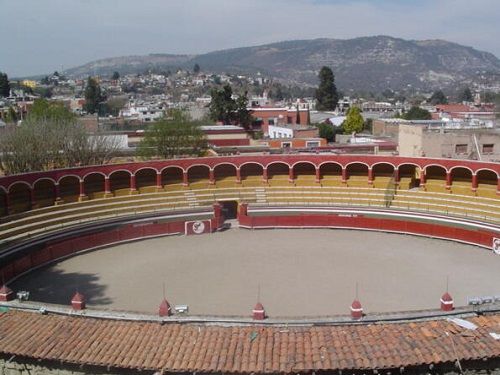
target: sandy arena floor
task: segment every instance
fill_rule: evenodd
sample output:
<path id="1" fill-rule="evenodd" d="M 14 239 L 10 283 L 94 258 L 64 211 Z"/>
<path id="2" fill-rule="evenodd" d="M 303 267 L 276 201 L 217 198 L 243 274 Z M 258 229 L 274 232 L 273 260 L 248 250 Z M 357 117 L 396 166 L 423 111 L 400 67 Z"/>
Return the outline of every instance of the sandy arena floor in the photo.
<path id="1" fill-rule="evenodd" d="M 167 298 L 171 304 L 188 304 L 191 314 L 249 315 L 256 301 L 260 284 L 260 298 L 269 316 L 320 316 L 349 313 L 349 306 L 355 296 L 355 283 L 359 283 L 359 297 L 366 312 L 379 312 L 409 310 L 439 307 L 439 300 L 446 287 L 446 276 L 449 275 L 449 290 L 458 305 L 464 305 L 468 296 L 500 295 L 500 257 L 485 249 L 451 242 L 410 236 L 346 230 L 270 230 L 252 231 L 235 229 L 224 232 L 200 236 L 174 236 L 135 242 L 77 256 L 38 271 L 19 279 L 12 287 L 16 290 L 30 290 L 32 300 L 68 304 L 72 294 L 78 290 L 87 296 L 89 305 L 101 308 L 155 313 L 162 298 L 164 282 Z"/>

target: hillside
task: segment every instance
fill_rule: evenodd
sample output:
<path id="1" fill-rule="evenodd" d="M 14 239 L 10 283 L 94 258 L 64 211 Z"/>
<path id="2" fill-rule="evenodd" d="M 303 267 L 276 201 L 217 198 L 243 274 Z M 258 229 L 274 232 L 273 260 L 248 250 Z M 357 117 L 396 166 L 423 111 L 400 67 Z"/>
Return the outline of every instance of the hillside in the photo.
<path id="1" fill-rule="evenodd" d="M 323 64 L 332 67 L 336 76 L 338 86 L 342 89 L 370 90 L 379 91 L 388 88 L 396 90 L 411 87 L 418 89 L 446 88 L 476 81 L 500 74 L 500 60 L 492 54 L 457 44 L 440 40 L 412 41 L 385 36 L 376 36 L 344 40 L 330 39 L 299 40 L 274 43 L 260 46 L 239 48 L 217 51 L 199 55 L 157 55 L 122 57 L 101 60 L 68 70 L 68 75 L 109 74 L 116 69 L 122 73 L 141 72 L 151 68 L 167 70 L 180 67 L 191 68 L 197 62 L 204 70 L 217 72 L 252 73 L 259 71 L 265 74 L 290 83 L 308 84 L 315 85 L 317 81 L 317 73 Z"/>

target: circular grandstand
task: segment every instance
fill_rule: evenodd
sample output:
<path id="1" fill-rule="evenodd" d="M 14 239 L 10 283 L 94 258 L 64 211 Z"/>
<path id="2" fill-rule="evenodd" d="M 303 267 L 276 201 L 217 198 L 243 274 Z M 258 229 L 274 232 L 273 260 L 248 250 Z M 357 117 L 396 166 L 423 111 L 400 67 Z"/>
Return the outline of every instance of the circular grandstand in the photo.
<path id="1" fill-rule="evenodd" d="M 0 291 L 0 361 L 7 363 L 12 356 L 21 358 L 26 367 L 62 368 L 86 373 L 124 373 L 142 370 L 148 373 L 186 372 L 282 373 L 457 370 L 457 362 L 462 368 L 497 368 L 500 354 L 500 315 L 495 286 L 500 281 L 495 271 L 496 253 L 500 253 L 500 163 L 361 155 L 261 155 L 261 156 L 213 157 L 73 168 L 0 178 L 0 273 L 4 284 Z M 92 302 L 92 290 L 68 290 L 57 284 L 68 282 L 47 276 L 44 289 L 48 295 L 33 293 L 36 298 L 23 301 L 23 281 L 51 270 L 48 267 L 69 257 L 66 261 L 115 251 L 113 265 L 120 268 L 120 247 L 80 255 L 81 253 L 161 236 L 166 243 L 175 239 L 169 235 L 190 235 L 198 248 L 217 238 L 222 244 L 230 233 L 218 233 L 217 236 L 208 234 L 228 228 L 228 224 L 240 227 L 242 241 L 257 246 L 265 237 L 257 229 L 292 229 L 292 244 L 309 235 L 310 246 L 314 247 L 314 236 L 327 237 L 325 229 L 350 229 L 353 246 L 393 243 L 392 235 L 361 233 L 352 230 L 375 231 L 450 240 L 443 267 L 455 262 L 453 258 L 467 259 L 451 276 L 452 287 L 446 287 L 447 270 L 439 273 L 441 265 L 436 259 L 435 270 L 426 270 L 442 281 L 433 292 L 437 309 L 426 303 L 405 306 L 397 310 L 370 307 L 371 297 L 363 295 L 369 289 L 369 279 L 362 279 L 363 274 L 346 281 L 352 287 L 342 302 L 344 315 L 326 304 L 315 315 L 314 302 L 305 315 L 300 310 L 290 314 L 271 314 L 279 310 L 279 295 L 290 293 L 284 289 L 272 296 L 266 307 L 266 285 L 247 282 L 248 314 L 238 313 L 243 310 L 209 310 L 186 312 L 187 306 L 174 306 L 169 296 L 168 282 L 164 292 L 158 284 L 152 293 L 159 297 L 156 305 L 138 312 L 132 306 L 147 290 L 135 288 L 135 282 L 128 282 L 127 298 L 132 305 L 100 309 Z M 443 241 L 397 236 L 401 241 L 396 247 L 408 247 L 404 261 L 417 267 L 414 251 L 429 250 L 429 258 L 439 252 L 431 250 Z M 152 256 L 138 247 L 131 262 L 144 265 Z M 414 299 L 418 301 L 427 289 L 424 278 L 414 283 Z M 379 273 L 395 274 L 394 263 L 376 263 Z M 371 268 L 365 257 L 349 258 L 348 263 L 359 262 L 359 268 Z M 483 281 L 466 291 L 473 284 L 471 271 L 483 274 Z M 130 278 L 147 279 L 147 269 L 141 274 L 130 268 Z M 56 289 L 66 290 L 58 299 L 51 299 Z M 314 283 L 300 291 L 314 294 Z M 409 247 L 419 241 L 427 241 L 414 249 Z M 308 270 L 321 269 L 321 261 Z M 200 263 L 209 265 L 210 254 Z M 182 250 L 182 239 L 173 248 Z M 359 294 L 354 284 L 361 279 Z M 248 268 L 235 271 L 235 274 L 248 272 Z M 398 280 L 409 274 L 409 271 L 397 276 Z M 293 229 L 312 229 L 296 233 Z"/>

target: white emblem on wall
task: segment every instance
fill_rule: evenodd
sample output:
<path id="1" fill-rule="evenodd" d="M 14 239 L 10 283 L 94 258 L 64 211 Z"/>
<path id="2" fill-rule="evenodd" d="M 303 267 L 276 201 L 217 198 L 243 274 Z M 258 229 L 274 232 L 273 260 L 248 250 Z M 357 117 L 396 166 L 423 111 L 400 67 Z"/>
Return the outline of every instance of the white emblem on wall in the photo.
<path id="1" fill-rule="evenodd" d="M 194 223 L 193 221 L 192 228 L 193 232 L 197 234 L 200 234 L 204 233 L 205 229 L 205 224 L 201 221 L 195 221 Z"/>
<path id="2" fill-rule="evenodd" d="M 492 248 L 493 252 L 499 255 L 500 255 L 500 238 L 493 238 Z"/>

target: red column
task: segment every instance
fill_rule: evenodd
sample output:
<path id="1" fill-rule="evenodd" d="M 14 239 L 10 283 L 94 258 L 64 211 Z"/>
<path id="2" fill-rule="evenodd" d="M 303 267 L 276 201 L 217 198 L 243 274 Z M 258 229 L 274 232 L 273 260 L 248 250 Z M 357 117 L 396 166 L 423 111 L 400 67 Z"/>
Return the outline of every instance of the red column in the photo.
<path id="1" fill-rule="evenodd" d="M 183 185 L 185 186 L 189 186 L 188 175 L 187 171 L 183 171 Z"/>
<path id="2" fill-rule="evenodd" d="M 473 192 L 476 192 L 478 187 L 478 179 L 476 174 L 473 174 L 472 177 L 472 183 L 471 187 Z"/>
<path id="3" fill-rule="evenodd" d="M 266 184 L 268 181 L 268 177 L 267 168 L 264 168 L 263 171 L 263 180 Z"/>
<path id="4" fill-rule="evenodd" d="M 426 180 L 425 170 L 421 170 L 420 175 L 420 184 L 421 186 L 425 186 Z"/>
<path id="5" fill-rule="evenodd" d="M 316 167 L 315 174 L 316 183 L 320 183 L 321 177 L 320 168 L 318 167 Z"/>
<path id="6" fill-rule="evenodd" d="M 32 209 L 35 208 L 36 205 L 35 190 L 34 188 L 30 188 L 30 205 Z"/>
<path id="7" fill-rule="evenodd" d="M 500 178 L 498 178 L 497 187 L 497 195 L 500 195 Z"/>
<path id="8" fill-rule="evenodd" d="M 241 172 L 240 168 L 237 168 L 236 171 L 236 181 L 237 183 L 241 183 Z"/>
<path id="9" fill-rule="evenodd" d="M 399 185 L 400 179 L 399 168 L 398 170 L 397 167 L 394 171 L 394 179 L 397 185 L 398 183 Z"/>
<path id="10" fill-rule="evenodd" d="M 156 187 L 157 189 L 161 189 L 162 187 L 162 174 L 157 172 L 156 179 Z"/>
<path id="11" fill-rule="evenodd" d="M 347 175 L 347 171 L 345 167 L 342 167 L 342 182 L 344 183 L 346 182 L 348 177 Z"/>
<path id="12" fill-rule="evenodd" d="M 215 185 L 215 177 L 214 170 L 210 169 L 209 172 L 209 184 L 211 185 Z"/>
<path id="13" fill-rule="evenodd" d="M 136 178 L 135 174 L 131 174 L 130 177 L 130 189 L 131 191 L 135 191 L 137 190 L 136 187 Z"/>
<path id="14" fill-rule="evenodd" d="M 84 180 L 80 180 L 79 183 L 79 195 L 80 197 L 84 197 L 86 195 L 85 193 L 85 189 Z"/>
<path id="15" fill-rule="evenodd" d="M 108 176 L 105 176 L 104 183 L 104 190 L 105 194 L 111 194 L 110 184 L 110 180 Z"/>
<path id="16" fill-rule="evenodd" d="M 289 182 L 293 182 L 294 180 L 294 174 L 293 167 L 290 167 L 289 170 Z"/>
<path id="17" fill-rule="evenodd" d="M 372 168 L 368 168 L 368 184 L 372 185 L 373 183 L 373 172 Z"/>
<path id="18" fill-rule="evenodd" d="M 54 186 L 54 190 L 55 202 L 60 202 L 62 200 L 60 196 L 60 187 L 58 183 L 57 182 Z"/>
<path id="19" fill-rule="evenodd" d="M 446 189 L 450 189 L 452 184 L 452 176 L 451 172 L 447 171 L 449 172 L 446 172 Z"/>

